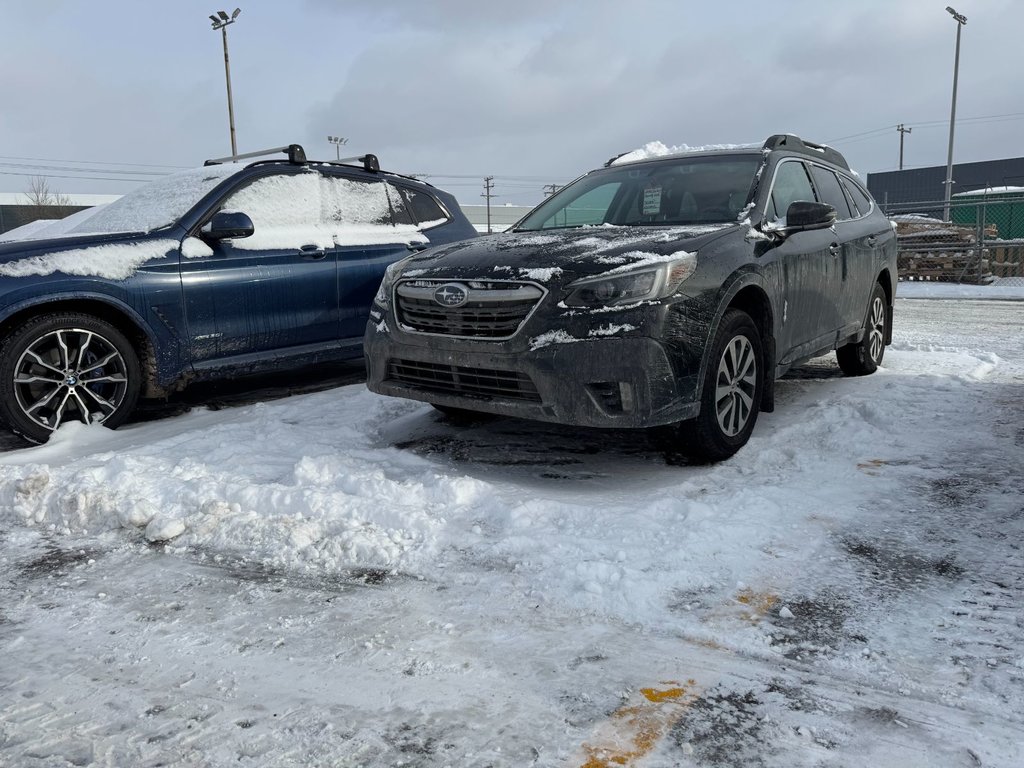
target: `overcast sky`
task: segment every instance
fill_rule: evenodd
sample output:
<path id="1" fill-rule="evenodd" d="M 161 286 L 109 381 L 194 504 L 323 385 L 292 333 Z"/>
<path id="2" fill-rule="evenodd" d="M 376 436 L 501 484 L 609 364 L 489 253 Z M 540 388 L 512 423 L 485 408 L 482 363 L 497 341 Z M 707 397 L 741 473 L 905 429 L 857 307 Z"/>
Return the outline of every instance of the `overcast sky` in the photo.
<path id="1" fill-rule="evenodd" d="M 389 171 L 432 174 L 430 181 L 455 193 L 463 203 L 480 203 L 483 175 L 494 175 L 496 203 L 536 203 L 545 184 L 566 182 L 610 157 L 653 140 L 688 145 L 759 142 L 772 133 L 789 132 L 837 146 L 862 175 L 898 166 L 899 122 L 913 129 L 905 144 L 906 166 L 945 165 L 956 25 L 944 9 L 947 0 L 802 0 L 703 2 L 680 0 L 305 0 L 237 0 L 243 11 L 228 31 L 239 152 L 299 142 L 311 157 L 334 157 L 327 135 L 348 136 L 347 154 L 375 152 Z M 236 7 L 192 0 L 141 2 L 137 0 L 0 0 L 0 192 L 24 191 L 32 174 L 49 174 L 51 187 L 66 193 L 126 192 L 151 174 L 230 153 L 221 36 L 210 28 L 208 13 Z M 968 21 L 962 41 L 955 153 L 957 163 L 1024 156 L 1024 3 L 1020 0 L 952 0 Z"/>

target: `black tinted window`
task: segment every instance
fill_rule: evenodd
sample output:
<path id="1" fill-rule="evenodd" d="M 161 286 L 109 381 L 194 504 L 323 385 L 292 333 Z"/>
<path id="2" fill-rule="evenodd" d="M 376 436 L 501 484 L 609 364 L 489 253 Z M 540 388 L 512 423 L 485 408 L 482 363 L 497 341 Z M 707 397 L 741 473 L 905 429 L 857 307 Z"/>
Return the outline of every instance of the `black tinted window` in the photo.
<path id="1" fill-rule="evenodd" d="M 804 165 L 796 160 L 781 163 L 777 168 L 769 204 L 768 219 L 773 220 L 785 216 L 790 204 L 797 201 L 816 202 L 816 198 Z"/>
<path id="2" fill-rule="evenodd" d="M 840 177 L 843 184 L 862 215 L 869 213 L 871 206 L 871 200 L 861 187 L 853 181 L 844 177 Z"/>
<path id="3" fill-rule="evenodd" d="M 811 165 L 811 173 L 821 201 L 834 207 L 836 211 L 838 220 L 851 219 L 851 213 L 846 196 L 835 173 L 819 166 Z"/>
<path id="4" fill-rule="evenodd" d="M 441 223 L 447 220 L 447 215 L 435 199 L 424 192 L 403 187 L 401 191 L 407 202 L 408 207 L 417 223 L 421 226 Z"/>

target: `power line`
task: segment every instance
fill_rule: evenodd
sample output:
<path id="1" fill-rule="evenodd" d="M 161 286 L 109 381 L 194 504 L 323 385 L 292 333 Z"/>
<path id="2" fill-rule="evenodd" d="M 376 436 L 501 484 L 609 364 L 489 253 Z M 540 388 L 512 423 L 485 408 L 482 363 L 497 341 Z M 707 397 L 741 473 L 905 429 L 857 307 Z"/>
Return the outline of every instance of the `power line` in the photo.
<path id="1" fill-rule="evenodd" d="M 44 162 L 75 163 L 93 165 L 108 165 L 138 167 L 150 167 L 180 169 L 186 169 L 192 166 L 167 165 L 146 163 L 114 162 L 108 161 L 82 160 L 71 160 L 47 158 L 22 157 L 12 156 L 0 156 L 0 159 L 5 160 L 35 161 Z"/>

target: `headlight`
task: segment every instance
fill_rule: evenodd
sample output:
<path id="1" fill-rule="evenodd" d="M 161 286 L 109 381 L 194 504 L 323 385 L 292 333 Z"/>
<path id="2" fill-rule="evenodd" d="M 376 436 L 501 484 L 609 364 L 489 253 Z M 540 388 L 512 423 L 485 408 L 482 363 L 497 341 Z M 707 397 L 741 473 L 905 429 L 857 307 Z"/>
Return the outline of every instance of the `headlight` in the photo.
<path id="1" fill-rule="evenodd" d="M 691 276 L 696 268 L 696 254 L 680 252 L 659 263 L 623 267 L 620 273 L 612 271 L 598 277 L 579 280 L 569 285 L 569 294 L 565 300 L 565 305 L 579 307 L 608 307 L 664 298 L 673 294 L 684 280 Z"/>
<path id="2" fill-rule="evenodd" d="M 394 262 L 387 267 L 374 299 L 374 303 L 385 310 L 389 308 L 391 290 L 395 280 L 400 271 L 411 258 L 411 256 L 398 261 Z"/>

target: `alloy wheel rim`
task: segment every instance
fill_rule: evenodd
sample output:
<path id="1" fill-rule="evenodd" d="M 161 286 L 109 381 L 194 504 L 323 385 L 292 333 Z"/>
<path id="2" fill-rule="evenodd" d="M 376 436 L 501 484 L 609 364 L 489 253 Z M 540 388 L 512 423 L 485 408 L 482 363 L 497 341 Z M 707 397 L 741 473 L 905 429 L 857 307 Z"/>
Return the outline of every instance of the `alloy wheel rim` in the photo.
<path id="1" fill-rule="evenodd" d="M 757 377 L 757 363 L 752 344 L 745 336 L 738 335 L 727 344 L 719 363 L 716 380 L 715 402 L 716 416 L 719 427 L 726 436 L 733 437 L 740 433 L 747 425 L 753 412 Z"/>
<path id="2" fill-rule="evenodd" d="M 879 297 L 875 297 L 872 302 L 869 324 L 869 343 L 868 348 L 871 359 L 876 365 L 880 362 L 884 345 L 884 335 L 886 318 L 885 308 L 882 301 Z"/>
<path id="3" fill-rule="evenodd" d="M 14 372 L 14 388 L 17 405 L 25 416 L 35 424 L 51 431 L 70 420 L 82 421 L 87 424 L 102 423 L 123 404 L 128 387 L 128 374 L 126 361 L 114 345 L 100 334 L 85 329 L 69 328 L 50 332 L 34 340 L 19 357 Z"/>

